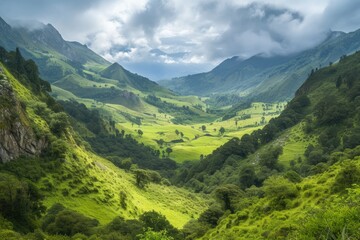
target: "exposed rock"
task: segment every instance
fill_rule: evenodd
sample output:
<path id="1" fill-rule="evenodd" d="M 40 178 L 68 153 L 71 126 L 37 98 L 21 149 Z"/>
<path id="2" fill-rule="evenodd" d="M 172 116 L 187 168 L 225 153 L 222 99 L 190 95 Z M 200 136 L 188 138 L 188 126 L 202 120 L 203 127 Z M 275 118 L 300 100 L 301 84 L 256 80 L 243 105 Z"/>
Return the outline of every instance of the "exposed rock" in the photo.
<path id="1" fill-rule="evenodd" d="M 21 120 L 20 116 L 25 116 L 21 108 L 19 103 L 16 99 L 14 92 L 10 84 L 4 75 L 3 77 L 0 81 L 0 161 L 4 163 L 23 155 L 27 155 L 34 156 L 40 154 L 43 149 L 47 147 L 47 141 L 43 138 L 37 138 L 31 127 L 28 126 Z M 0 67 L 0 75 L 2 71 Z"/>

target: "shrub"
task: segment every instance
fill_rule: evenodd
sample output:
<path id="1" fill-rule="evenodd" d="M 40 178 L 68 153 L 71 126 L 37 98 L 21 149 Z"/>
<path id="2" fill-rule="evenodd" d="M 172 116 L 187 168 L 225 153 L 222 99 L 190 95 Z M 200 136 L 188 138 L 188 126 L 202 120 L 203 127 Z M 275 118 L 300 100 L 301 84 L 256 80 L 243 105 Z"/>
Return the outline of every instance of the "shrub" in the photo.
<path id="1" fill-rule="evenodd" d="M 259 164 L 266 167 L 270 169 L 274 169 L 278 167 L 277 165 L 278 157 L 282 154 L 283 150 L 284 149 L 280 146 L 274 146 L 269 149 L 269 150 L 262 154 L 260 156 Z"/>
<path id="2" fill-rule="evenodd" d="M 285 209 L 289 207 L 289 200 L 296 198 L 298 195 L 298 189 L 297 189 L 295 184 L 294 184 L 288 180 L 281 176 L 272 176 L 265 180 L 263 188 L 266 197 L 270 199 L 270 205 L 276 210 L 281 210 Z"/>
<path id="3" fill-rule="evenodd" d="M 348 188 L 352 187 L 352 184 L 360 183 L 360 170 L 354 163 L 348 162 L 344 164 L 346 164 L 340 171 L 337 175 L 335 179 L 335 182 L 332 189 L 335 192 L 340 192 L 346 190 L 346 188 Z"/>
<path id="4" fill-rule="evenodd" d="M 305 239 L 310 240 L 325 239 L 360 239 L 360 208 L 356 207 L 340 206 L 342 207 L 336 206 L 338 207 L 328 209 L 315 211 L 315 212 L 303 221 L 303 224 L 299 224 L 300 228 L 297 232 L 293 234 L 293 238 L 289 239 Z"/>
<path id="5" fill-rule="evenodd" d="M 166 218 L 166 217 L 154 211 L 150 211 L 142 214 L 139 218 L 140 222 L 147 228 L 149 229 L 149 227 L 152 231 L 159 232 L 164 231 L 168 233 L 171 236 L 175 237 L 176 239 L 179 234 L 179 231 L 171 225 L 169 221 Z"/>
<path id="6" fill-rule="evenodd" d="M 43 230 L 50 234 L 59 234 L 63 235 L 72 236 L 78 233 L 84 234 L 88 236 L 92 234 L 94 227 L 98 226 L 99 222 L 95 219 L 89 218 L 79 213 L 65 208 L 60 204 L 55 204 L 49 209 L 48 213 L 45 217 L 42 226 Z"/>
<path id="7" fill-rule="evenodd" d="M 284 176 L 285 178 L 294 183 L 298 183 L 302 181 L 302 179 L 300 175 L 294 171 L 292 170 L 289 171 L 284 174 Z"/>

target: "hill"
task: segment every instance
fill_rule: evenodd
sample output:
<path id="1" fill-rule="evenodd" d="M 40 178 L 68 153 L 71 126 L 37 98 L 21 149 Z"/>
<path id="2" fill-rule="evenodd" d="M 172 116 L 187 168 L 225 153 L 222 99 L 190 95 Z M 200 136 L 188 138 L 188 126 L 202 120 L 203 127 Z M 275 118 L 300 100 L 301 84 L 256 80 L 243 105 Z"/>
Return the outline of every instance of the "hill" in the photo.
<path id="1" fill-rule="evenodd" d="M 159 91 L 172 95 L 169 91 L 146 78 L 130 72 L 125 69 L 117 63 L 111 64 L 100 56 L 95 53 L 86 46 L 76 42 L 65 41 L 57 30 L 50 24 L 44 24 L 38 23 L 37 28 L 29 30 L 27 27 L 12 27 L 0 18 L 0 45 L 10 52 L 18 48 L 26 59 L 32 59 L 39 67 L 40 76 L 51 83 L 72 93 L 81 98 L 91 98 L 100 101 L 120 104 L 125 101 L 125 106 L 132 108 L 141 108 L 140 100 L 135 96 L 134 92 L 150 91 L 153 92 Z M 97 89 L 102 86 L 102 89 Z"/>
<path id="2" fill-rule="evenodd" d="M 195 236 L 200 237 L 207 228 L 209 230 L 202 239 L 326 239 L 330 236 L 334 239 L 345 238 L 359 238 L 359 201 L 360 165 L 359 149 L 360 145 L 358 100 L 360 96 L 360 82 L 357 76 L 360 72 L 360 52 L 341 58 L 337 64 L 315 71 L 296 92 L 295 97 L 279 117 L 273 119 L 262 129 L 227 142 L 202 161 L 188 165 L 179 171 L 174 180 L 178 183 L 199 192 L 208 192 L 217 197 L 220 205 L 212 207 L 206 212 L 215 219 L 199 218 L 193 230 Z"/>
<path id="3" fill-rule="evenodd" d="M 245 60 L 234 57 L 226 60 L 209 72 L 177 78 L 171 80 L 160 82 L 163 86 L 185 95 L 198 93 L 198 95 L 207 96 L 214 94 L 222 95 L 227 94 L 235 94 L 241 97 L 255 101 L 260 101 L 271 102 L 291 99 L 296 91 L 306 79 L 311 71 L 334 62 L 338 60 L 341 56 L 353 53 L 360 48 L 359 40 L 360 36 L 360 30 L 346 34 L 341 32 L 331 32 L 326 40 L 315 48 L 287 56 L 272 56 L 268 57 L 260 54 Z"/>
<path id="4" fill-rule="evenodd" d="M 7 239 L 65 239 L 78 238 L 85 239 L 89 237 L 102 239 L 127 238 L 133 239 L 140 234 L 148 234 L 146 228 L 150 227 L 156 231 L 165 230 L 176 238 L 186 222 L 200 214 L 208 204 L 201 196 L 172 186 L 168 180 L 155 171 L 139 168 L 134 165 L 125 167 L 125 163 L 132 159 L 140 166 L 146 163 L 149 169 L 151 151 L 132 140 L 131 136 L 117 136 L 113 127 L 98 114 L 76 104 L 72 117 L 68 116 L 63 109 L 45 90 L 50 91 L 50 85 L 39 77 L 37 68 L 32 60 L 25 60 L 18 51 L 9 53 L 2 48 L 0 56 L 0 134 L 0 239 Z M 119 156 L 111 161 L 95 154 L 89 144 L 83 140 L 82 136 L 94 137 L 94 133 L 101 137 L 115 140 L 130 149 L 140 149 L 143 156 L 136 158 L 137 151 L 128 151 L 126 156 Z M 157 164 L 167 161 L 153 154 L 153 163 Z M 123 163 L 123 169 L 116 167 L 112 162 L 116 164 Z M 156 221 L 157 229 L 153 228 Z M 83 122 L 76 119 L 82 118 Z"/>

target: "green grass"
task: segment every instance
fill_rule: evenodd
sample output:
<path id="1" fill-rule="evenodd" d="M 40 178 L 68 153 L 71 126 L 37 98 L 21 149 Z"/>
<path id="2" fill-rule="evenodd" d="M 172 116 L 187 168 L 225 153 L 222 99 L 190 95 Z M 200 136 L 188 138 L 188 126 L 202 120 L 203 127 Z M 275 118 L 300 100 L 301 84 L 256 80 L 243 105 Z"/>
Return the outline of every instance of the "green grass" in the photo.
<path id="1" fill-rule="evenodd" d="M 193 106 L 201 106 L 204 111 L 207 106 L 203 101 L 207 99 L 194 96 L 179 96 L 173 95 L 168 92 L 157 92 L 161 99 L 178 107 L 187 106 L 201 117 L 201 121 L 207 118 L 206 122 L 183 125 L 172 123 L 173 115 L 165 113 L 160 113 L 158 108 L 141 100 L 141 106 L 134 109 L 130 109 L 124 106 L 117 104 L 104 103 L 83 98 L 77 97 L 68 91 L 54 87 L 55 96 L 59 99 L 74 99 L 79 102 L 83 103 L 89 108 L 95 109 L 99 110 L 101 114 L 111 117 L 117 124 L 118 130 L 125 130 L 126 134 L 130 134 L 134 136 L 136 140 L 161 151 L 169 147 L 173 150 L 169 157 L 178 162 L 182 162 L 188 160 L 198 160 L 201 155 L 208 155 L 233 137 L 240 137 L 262 127 L 272 118 L 277 116 L 283 110 L 285 103 L 280 103 L 268 104 L 266 110 L 264 103 L 253 103 L 250 108 L 238 112 L 236 116 L 230 119 L 223 121 L 196 108 Z M 69 81 L 78 86 L 91 89 L 94 85 L 98 88 L 103 88 L 118 87 L 114 85 L 111 79 L 104 79 L 95 74 L 94 78 L 102 79 L 103 82 L 90 81 L 84 78 L 78 77 L 74 75 L 70 79 L 62 80 L 55 84 L 61 87 Z M 141 125 L 139 126 L 130 122 L 127 115 L 141 119 Z M 176 129 L 184 134 L 183 142 L 175 143 L 171 142 L 182 138 L 175 134 Z M 140 98 L 146 97 L 147 95 L 130 87 L 128 90 L 138 94 Z M 161 148 L 155 141 L 161 139 L 167 143 Z M 225 134 L 221 137 L 218 131 L 221 127 L 225 127 Z M 142 130 L 143 136 L 138 136 L 137 132 L 138 128 Z M 241 120 L 244 115 L 250 115 L 250 118 Z M 201 126 L 206 125 L 206 131 L 202 131 Z"/>
<path id="2" fill-rule="evenodd" d="M 191 219 L 196 217 L 205 210 L 208 205 L 207 201 L 199 195 L 194 194 L 182 189 L 172 186 L 165 186 L 150 183 L 145 189 L 140 189 L 135 186 L 135 180 L 133 175 L 118 168 L 107 160 L 90 153 L 76 146 L 73 150 L 72 157 L 77 156 L 77 162 L 68 157 L 65 163 L 63 175 L 78 173 L 82 175 L 81 182 L 74 188 L 69 187 L 70 180 L 60 181 L 55 177 L 48 177 L 48 180 L 56 186 L 55 190 L 46 196 L 45 201 L 46 206 L 49 207 L 55 203 L 61 203 L 67 207 L 78 211 L 88 216 L 98 219 L 102 225 L 110 222 L 115 216 L 122 216 L 129 219 L 138 217 L 142 212 L 154 210 L 166 216 L 171 223 L 178 228 L 180 228 Z M 127 196 L 127 202 L 128 206 L 126 210 L 121 208 L 119 195 L 120 191 L 124 191 Z M 99 193 L 81 194 L 76 192 L 83 186 L 98 189 Z M 61 191 L 66 188 L 70 190 L 69 196 L 62 196 Z M 77 169 L 85 169 L 85 173 L 80 170 Z"/>
<path id="3" fill-rule="evenodd" d="M 217 120 L 212 122 L 199 124 L 187 125 L 180 125 L 172 124 L 170 120 L 170 116 L 163 114 L 157 115 L 156 120 L 154 117 L 144 116 L 144 120 L 142 126 L 133 125 L 129 122 L 121 123 L 117 125 L 119 129 L 122 129 L 136 137 L 138 141 L 157 149 L 164 150 L 168 147 L 172 148 L 173 152 L 169 156 L 177 162 L 182 162 L 186 160 L 198 160 L 201 155 L 208 155 L 214 150 L 234 137 L 241 137 L 245 134 L 248 134 L 255 130 L 263 127 L 263 125 L 254 125 L 260 122 L 264 112 L 262 108 L 260 110 L 261 103 L 254 103 L 251 108 L 239 112 L 237 116 L 231 119 L 224 121 Z M 272 108 L 265 112 L 265 121 L 267 122 L 274 117 L 279 113 L 275 113 L 275 103 Z M 251 119 L 237 120 L 237 127 L 235 123 L 235 119 L 239 119 L 244 114 L 251 114 Z M 161 149 L 155 141 L 160 139 L 162 139 L 167 143 Z M 226 130 L 225 134 L 221 136 L 218 131 L 223 126 Z M 184 137 L 182 138 L 174 132 L 177 130 L 183 133 Z M 138 137 L 137 133 L 138 128 L 143 131 L 143 135 Z M 184 141 L 179 143 L 173 143 L 170 141 L 180 140 Z M 206 125 L 206 130 L 202 131 L 201 126 Z"/>
<path id="4" fill-rule="evenodd" d="M 205 234 L 201 239 L 253 239 L 299 239 L 297 238 L 291 238 L 295 235 L 287 236 L 282 235 L 299 228 L 315 211 L 327 209 L 332 205 L 336 206 L 337 202 L 341 203 L 345 200 L 342 196 L 333 195 L 330 190 L 335 182 L 335 177 L 344 164 L 340 162 L 329 168 L 326 172 L 310 177 L 304 178 L 302 182 L 295 184 L 299 192 L 297 197 L 289 201 L 289 208 L 279 211 L 269 211 L 265 209 L 269 206 L 269 200 L 267 197 L 255 200 L 243 211 L 239 211 L 234 214 L 231 214 L 221 220 L 218 226 Z M 351 161 L 360 167 L 359 157 Z M 352 188 L 359 190 L 357 185 Z"/>
<path id="5" fill-rule="evenodd" d="M 164 215 L 176 228 L 181 228 L 190 220 L 196 218 L 208 207 L 209 203 L 207 199 L 201 195 L 192 193 L 186 190 L 175 187 L 151 183 L 143 189 L 138 188 L 135 183 L 135 177 L 131 172 L 127 172 L 115 166 L 111 162 L 92 153 L 76 143 L 72 130 L 69 128 L 65 138 L 68 151 L 65 152 L 65 161 L 56 170 L 49 172 L 36 183 L 44 195 L 44 203 L 47 207 L 51 207 L 55 203 L 60 203 L 69 208 L 99 220 L 102 225 L 108 223 L 117 216 L 122 216 L 127 219 L 134 219 L 144 212 L 154 210 Z M 5 73 L 14 89 L 17 98 L 27 104 L 27 113 L 26 120 L 35 124 L 43 130 L 48 127 L 44 120 L 33 112 L 30 102 L 40 101 L 35 95 L 34 95 L 18 81 L 4 68 Z M 122 209 L 120 202 L 120 191 L 126 192 L 127 200 L 127 209 Z M 62 96 L 73 97 L 70 93 L 54 87 L 55 93 Z M 87 99 L 80 99 L 88 104 L 92 104 Z"/>
<path id="6" fill-rule="evenodd" d="M 120 130 L 124 130 L 127 134 L 131 134 L 136 140 L 161 151 L 169 147 L 174 151 L 170 154 L 170 158 L 178 162 L 182 162 L 188 160 L 198 160 L 201 155 L 209 155 L 216 149 L 234 137 L 240 138 L 245 134 L 249 134 L 253 131 L 263 127 L 265 125 L 261 123 L 263 116 L 266 124 L 271 118 L 278 116 L 285 104 L 284 102 L 271 104 L 264 112 L 263 107 L 263 103 L 253 103 L 250 108 L 238 112 L 236 116 L 225 121 L 218 119 L 214 121 L 210 119 L 205 123 L 191 124 L 187 125 L 173 124 L 171 120 L 173 116 L 163 113 L 159 113 L 159 109 L 143 101 L 143 108 L 139 111 L 132 110 L 121 105 L 97 102 L 90 99 L 79 98 L 64 90 L 54 87 L 54 91 L 58 99 L 69 99 L 74 98 L 75 100 L 85 104 L 88 108 L 97 109 L 104 115 L 109 116 L 117 122 L 116 127 Z M 166 96 L 161 99 L 179 106 L 183 106 L 206 105 L 198 97 L 190 96 Z M 127 119 L 125 113 L 134 117 L 141 118 L 141 126 L 132 123 Z M 161 148 L 155 141 L 161 139 L 167 143 Z M 251 119 L 241 120 L 241 117 L 246 114 L 251 114 Z M 221 137 L 218 130 L 223 126 L 225 129 L 225 134 Z M 176 129 L 184 134 L 183 138 L 175 133 Z M 137 132 L 140 128 L 143 133 L 140 137 Z M 206 131 L 202 131 L 201 126 L 206 125 Z M 182 139 L 183 142 L 173 143 L 171 142 Z M 275 108 L 278 104 L 282 108 Z M 206 114 L 196 109 L 201 114 Z M 237 126 L 234 122 L 237 121 Z"/>

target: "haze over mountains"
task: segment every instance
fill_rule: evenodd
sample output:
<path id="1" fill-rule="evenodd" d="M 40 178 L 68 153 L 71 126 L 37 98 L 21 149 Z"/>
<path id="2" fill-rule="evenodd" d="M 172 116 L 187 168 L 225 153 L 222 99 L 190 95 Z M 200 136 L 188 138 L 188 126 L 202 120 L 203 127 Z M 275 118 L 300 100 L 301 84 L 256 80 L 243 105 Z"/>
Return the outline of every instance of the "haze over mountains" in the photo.
<path id="1" fill-rule="evenodd" d="M 256 101 L 278 101 L 291 99 L 296 91 L 306 79 L 312 70 L 328 65 L 340 59 L 340 57 L 354 52 L 360 48 L 360 30 L 351 33 L 335 32 L 330 32 L 326 40 L 314 48 L 298 53 L 285 56 L 265 56 L 260 54 L 244 60 L 234 57 L 226 60 L 209 72 L 186 76 L 160 82 L 160 84 L 171 89 L 176 92 L 186 95 L 196 94 L 203 96 L 230 94 L 235 94 Z"/>
<path id="2" fill-rule="evenodd" d="M 54 85 L 59 87 L 72 93 L 79 97 L 90 98 L 115 103 L 120 103 L 128 107 L 135 106 L 139 106 L 140 101 L 136 95 L 132 92 L 137 90 L 146 92 L 157 91 L 170 92 L 147 78 L 129 72 L 117 63 L 112 64 L 85 46 L 77 42 L 73 42 L 65 41 L 57 30 L 50 24 L 45 25 L 41 24 L 33 29 L 28 29 L 24 27 L 12 27 L 0 18 L 0 45 L 4 47 L 9 51 L 19 47 L 25 58 L 33 59 L 38 64 L 41 77 Z M 105 83 L 109 83 L 108 87 L 100 89 L 96 87 L 96 83 Z M 114 86 L 114 80 L 116 80 L 118 87 Z"/>
<path id="3" fill-rule="evenodd" d="M 359 30 L 351 33 L 335 32 L 330 32 L 325 40 L 319 45 L 311 49 L 294 54 L 282 56 L 267 56 L 263 54 L 259 54 L 247 59 L 242 59 L 235 57 L 226 60 L 209 72 L 160 81 L 161 85 L 183 95 L 197 95 L 204 96 L 233 94 L 251 101 L 281 101 L 290 99 L 312 70 L 325 66 L 338 60 L 341 56 L 349 54 L 359 49 Z M 117 64 L 110 67 L 110 63 L 80 43 L 65 41 L 57 30 L 50 24 L 41 26 L 31 30 L 21 27 L 13 28 L 0 18 L 1 35 L 0 44 L 9 50 L 17 46 L 23 49 L 25 57 L 34 59 L 39 66 L 41 76 L 56 85 L 63 86 L 61 79 L 67 76 L 67 80 L 73 84 L 77 81 L 69 75 L 73 74 L 77 78 L 86 77 L 82 71 L 83 66 L 88 66 L 88 70 L 97 72 L 100 70 L 98 77 L 112 78 L 141 91 L 151 90 L 152 86 L 160 90 L 159 86 L 143 77 L 133 74 Z M 118 68 L 115 74 L 112 68 Z M 103 69 L 109 65 L 108 71 Z M 136 79 L 131 84 L 129 80 Z"/>

